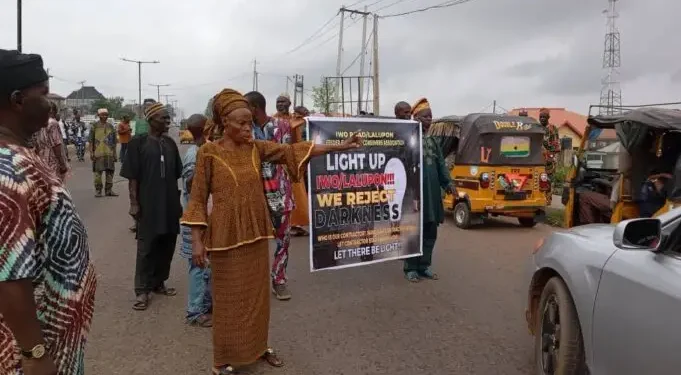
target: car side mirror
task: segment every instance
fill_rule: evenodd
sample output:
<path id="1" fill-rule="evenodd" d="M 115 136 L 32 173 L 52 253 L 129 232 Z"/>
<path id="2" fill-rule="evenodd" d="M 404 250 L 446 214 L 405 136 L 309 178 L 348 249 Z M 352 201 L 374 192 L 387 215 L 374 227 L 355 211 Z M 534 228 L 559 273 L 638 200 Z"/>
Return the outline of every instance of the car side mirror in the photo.
<path id="1" fill-rule="evenodd" d="M 636 219 L 626 220 L 617 224 L 613 236 L 613 242 L 616 247 L 625 250 L 647 250 L 655 252 L 659 250 L 662 236 L 661 223 L 659 219 L 651 218 L 640 218 Z"/>

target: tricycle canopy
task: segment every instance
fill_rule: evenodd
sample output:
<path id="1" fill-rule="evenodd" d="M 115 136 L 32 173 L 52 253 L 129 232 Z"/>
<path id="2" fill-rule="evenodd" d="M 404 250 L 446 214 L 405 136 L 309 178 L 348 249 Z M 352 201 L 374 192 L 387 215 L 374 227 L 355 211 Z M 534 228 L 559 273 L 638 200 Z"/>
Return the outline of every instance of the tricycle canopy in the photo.
<path id="1" fill-rule="evenodd" d="M 452 115 L 433 120 L 432 124 L 428 131 L 428 136 L 433 137 L 440 147 L 444 157 L 445 157 L 457 151 L 458 146 L 461 123 L 464 117 L 462 116 L 456 116 Z"/>
<path id="2" fill-rule="evenodd" d="M 456 165 L 544 165 L 544 160 L 542 149 L 545 130 L 534 118 L 519 116 L 491 114 L 469 114 L 462 120 L 456 159 Z"/>

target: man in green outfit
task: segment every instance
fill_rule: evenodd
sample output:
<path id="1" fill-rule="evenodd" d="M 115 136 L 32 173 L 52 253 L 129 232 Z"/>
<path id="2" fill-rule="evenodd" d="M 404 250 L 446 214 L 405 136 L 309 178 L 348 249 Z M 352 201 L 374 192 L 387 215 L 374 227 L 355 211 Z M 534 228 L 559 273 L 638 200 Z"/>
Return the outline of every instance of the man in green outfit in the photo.
<path id="1" fill-rule="evenodd" d="M 143 116 L 138 116 L 137 120 L 136 118 L 134 133 L 135 136 L 148 134 L 149 130 L 149 124 Z M 157 102 L 153 99 L 148 98 L 144 100 L 143 105 L 142 111 L 145 112 L 148 107 Z"/>
<path id="2" fill-rule="evenodd" d="M 405 278 L 411 282 L 417 282 L 423 279 L 437 280 L 439 276 L 431 270 L 432 256 L 437 237 L 438 225 L 444 222 L 444 210 L 442 198 L 442 190 L 455 195 L 457 194 L 445 164 L 444 158 L 438 144 L 432 137 L 423 135 L 423 162 L 421 166 L 423 177 L 422 191 L 419 197 L 417 188 L 415 196 L 414 209 L 418 210 L 421 202 L 423 208 L 422 221 L 423 240 L 422 245 L 423 255 L 405 259 L 404 266 Z M 423 134 L 426 134 L 432 122 L 432 113 L 427 99 L 423 98 L 414 105 L 411 112 L 415 120 L 421 123 L 423 130 Z"/>
<path id="3" fill-rule="evenodd" d="M 98 112 L 99 121 L 92 122 L 89 137 L 90 156 L 93 166 L 95 193 L 95 197 L 102 197 L 102 189 L 104 188 L 106 196 L 114 197 L 119 195 L 113 191 L 113 177 L 115 168 L 116 158 L 117 141 L 116 132 L 112 124 L 108 122 L 108 118 L 109 114 L 107 108 L 100 108 Z M 102 181 L 102 174 L 105 174 L 105 182 Z"/>

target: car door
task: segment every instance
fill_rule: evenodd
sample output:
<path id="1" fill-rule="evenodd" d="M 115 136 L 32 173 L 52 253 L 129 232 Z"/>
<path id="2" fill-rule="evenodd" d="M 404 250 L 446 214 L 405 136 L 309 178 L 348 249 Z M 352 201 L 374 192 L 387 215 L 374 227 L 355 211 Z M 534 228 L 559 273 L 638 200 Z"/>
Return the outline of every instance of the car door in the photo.
<path id="1" fill-rule="evenodd" d="M 592 374 L 635 375 L 645 374 L 650 375 L 679 373 L 681 366 L 681 357 L 677 354 L 681 345 L 681 324 L 678 324 L 681 311 L 681 254 L 677 245 L 671 246 L 667 242 L 659 253 L 643 250 L 617 250 L 604 267 L 595 302 L 592 332 Z M 678 219 L 663 228 L 663 234 L 677 238 L 681 235 Z"/>

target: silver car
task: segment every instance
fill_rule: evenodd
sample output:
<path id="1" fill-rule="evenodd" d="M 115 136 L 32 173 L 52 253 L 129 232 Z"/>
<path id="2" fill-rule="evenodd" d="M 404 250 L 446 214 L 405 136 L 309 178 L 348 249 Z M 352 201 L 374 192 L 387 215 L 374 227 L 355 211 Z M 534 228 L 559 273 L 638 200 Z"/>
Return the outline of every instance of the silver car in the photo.
<path id="1" fill-rule="evenodd" d="M 530 332 L 534 337 L 534 350 L 537 374 L 585 375 L 628 375 L 681 374 L 681 243 L 681 209 L 675 209 L 655 219 L 636 219 L 624 221 L 616 225 L 586 225 L 563 232 L 556 232 L 538 243 L 531 257 L 529 273 L 529 289 L 526 318 Z"/>

